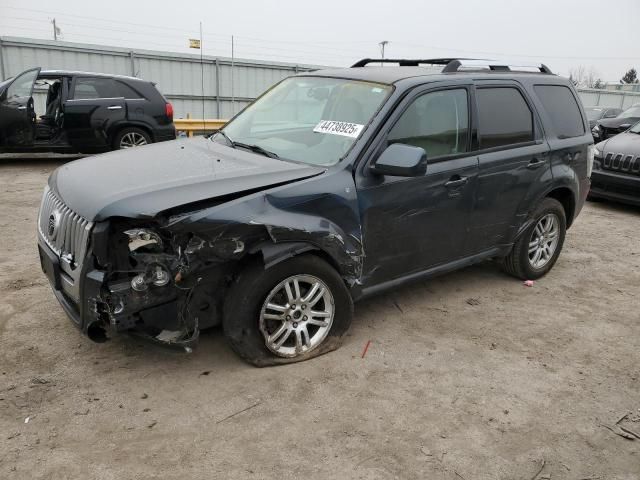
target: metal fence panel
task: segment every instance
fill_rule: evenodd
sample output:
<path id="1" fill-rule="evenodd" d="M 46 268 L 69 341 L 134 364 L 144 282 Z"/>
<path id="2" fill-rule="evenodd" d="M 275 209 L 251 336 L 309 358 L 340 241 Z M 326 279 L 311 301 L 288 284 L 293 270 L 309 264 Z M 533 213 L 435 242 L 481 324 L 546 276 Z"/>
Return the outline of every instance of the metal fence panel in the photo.
<path id="1" fill-rule="evenodd" d="M 588 89 L 578 89 L 579 96 L 585 106 L 595 106 L 612 107 L 625 109 L 635 104 L 640 104 L 640 92 L 617 91 Z"/>
<path id="2" fill-rule="evenodd" d="M 203 56 L 202 63 L 198 54 L 182 54 L 148 50 L 128 49 L 66 42 L 9 37 L 0 37 L 0 78 L 7 78 L 37 65 L 45 69 L 90 71 L 140 77 L 157 83 L 158 88 L 173 104 L 176 118 L 184 118 L 188 114 L 195 118 L 202 116 L 204 102 L 204 115 L 209 118 L 229 118 L 275 83 L 298 72 L 310 71 L 325 67 L 310 65 L 305 65 L 244 59 L 234 59 L 232 76 L 232 58 Z M 38 106 L 45 101 L 41 93 L 36 92 L 34 99 Z M 204 93 L 202 87 L 202 75 L 204 71 Z"/>

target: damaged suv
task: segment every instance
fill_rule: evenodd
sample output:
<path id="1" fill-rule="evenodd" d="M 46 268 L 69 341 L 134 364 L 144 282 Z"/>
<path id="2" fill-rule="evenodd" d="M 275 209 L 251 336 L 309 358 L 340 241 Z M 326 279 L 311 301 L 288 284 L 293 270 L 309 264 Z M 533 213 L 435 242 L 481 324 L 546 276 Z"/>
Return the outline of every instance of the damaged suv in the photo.
<path id="1" fill-rule="evenodd" d="M 366 59 L 347 69 L 326 70 L 291 77 L 277 84 L 211 137 L 180 140 L 82 159 L 62 166 L 51 175 L 43 197 L 38 223 L 40 261 L 57 298 L 71 319 L 94 340 L 103 340 L 116 331 L 132 331 L 161 343 L 191 349 L 203 328 L 220 325 L 235 352 L 257 366 L 304 360 L 336 348 L 352 320 L 353 302 L 412 280 L 426 278 L 492 258 L 499 260 L 507 272 L 525 280 L 546 275 L 557 260 L 568 228 L 581 210 L 589 189 L 593 149 L 587 119 L 570 82 L 552 74 L 544 65 L 529 69 L 451 59 L 424 60 L 384 60 L 400 66 L 383 68 Z M 441 65 L 442 73 L 436 73 L 422 65 Z"/>

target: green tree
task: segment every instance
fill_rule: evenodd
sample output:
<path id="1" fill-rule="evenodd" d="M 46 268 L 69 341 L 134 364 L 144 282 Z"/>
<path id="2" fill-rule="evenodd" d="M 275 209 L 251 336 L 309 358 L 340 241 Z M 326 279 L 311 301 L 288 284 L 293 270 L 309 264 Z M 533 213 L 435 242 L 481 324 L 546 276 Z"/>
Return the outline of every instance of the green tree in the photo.
<path id="1" fill-rule="evenodd" d="M 621 80 L 621 83 L 626 84 L 633 84 L 638 83 L 637 73 L 635 68 L 631 68 L 631 69 L 627 71 L 624 75 Z"/>

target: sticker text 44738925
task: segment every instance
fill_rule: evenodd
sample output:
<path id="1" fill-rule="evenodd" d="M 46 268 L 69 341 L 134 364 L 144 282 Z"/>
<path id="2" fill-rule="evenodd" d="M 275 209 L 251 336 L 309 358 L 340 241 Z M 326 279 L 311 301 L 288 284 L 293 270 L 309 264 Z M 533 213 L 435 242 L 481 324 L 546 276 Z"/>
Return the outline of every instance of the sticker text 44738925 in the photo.
<path id="1" fill-rule="evenodd" d="M 319 133 L 339 135 L 353 138 L 357 138 L 363 129 L 364 125 L 347 122 L 343 122 L 326 120 L 321 120 L 312 131 Z"/>

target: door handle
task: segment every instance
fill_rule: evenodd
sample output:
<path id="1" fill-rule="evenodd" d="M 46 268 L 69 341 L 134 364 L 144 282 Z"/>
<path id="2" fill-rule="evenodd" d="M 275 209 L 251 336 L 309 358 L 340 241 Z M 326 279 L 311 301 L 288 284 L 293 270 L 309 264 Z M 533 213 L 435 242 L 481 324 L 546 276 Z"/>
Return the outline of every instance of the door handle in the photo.
<path id="1" fill-rule="evenodd" d="M 468 177 L 460 177 L 459 175 L 455 175 L 450 178 L 450 180 L 445 183 L 445 187 L 450 188 L 460 187 L 468 182 Z"/>
<path id="2" fill-rule="evenodd" d="M 122 109 L 122 106 L 117 105 L 113 105 L 108 107 L 106 107 L 110 110 L 117 110 Z"/>
<path id="3" fill-rule="evenodd" d="M 536 169 L 541 167 L 545 164 L 545 160 L 535 157 L 537 158 L 533 158 L 527 165 L 527 168 L 531 170 Z"/>
<path id="4" fill-rule="evenodd" d="M 20 106 L 16 109 L 21 110 L 25 110 L 28 108 L 25 106 Z"/>

